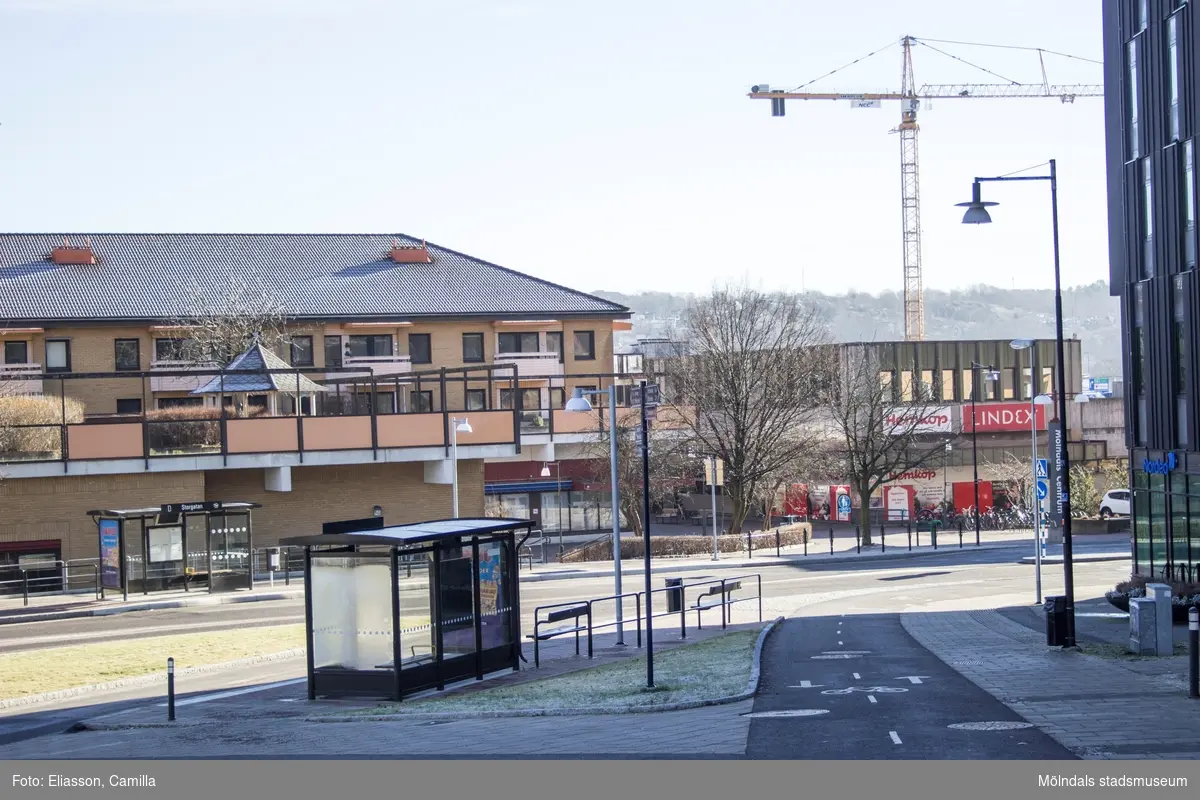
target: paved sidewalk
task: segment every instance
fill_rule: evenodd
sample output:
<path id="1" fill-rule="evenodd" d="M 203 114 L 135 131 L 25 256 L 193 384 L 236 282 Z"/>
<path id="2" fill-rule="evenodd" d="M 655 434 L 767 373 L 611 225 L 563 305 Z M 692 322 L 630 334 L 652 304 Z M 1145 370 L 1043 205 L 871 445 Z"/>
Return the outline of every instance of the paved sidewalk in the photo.
<path id="1" fill-rule="evenodd" d="M 1144 659 L 1128 663 L 1047 647 L 1043 635 L 994 611 L 969 611 L 965 612 L 904 614 L 901 619 L 908 633 L 940 659 L 1081 757 L 1091 759 L 1200 759 L 1200 701 L 1188 699 L 1181 671 L 1187 665 L 1182 658 Z"/>

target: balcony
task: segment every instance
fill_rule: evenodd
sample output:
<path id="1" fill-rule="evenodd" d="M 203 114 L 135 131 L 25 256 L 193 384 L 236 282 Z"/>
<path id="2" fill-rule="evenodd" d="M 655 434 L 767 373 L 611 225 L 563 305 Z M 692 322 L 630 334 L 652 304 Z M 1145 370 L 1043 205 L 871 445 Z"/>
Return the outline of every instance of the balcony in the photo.
<path id="1" fill-rule="evenodd" d="M 208 371 L 208 376 L 200 375 L 195 377 L 171 375 L 158 376 L 150 375 L 150 389 L 152 393 L 167 392 L 189 392 L 200 387 L 211 380 L 213 366 L 191 361 L 169 360 L 156 360 L 151 362 L 151 373 L 156 371 L 169 372 L 192 371 Z"/>
<path id="2" fill-rule="evenodd" d="M 532 352 L 530 353 L 500 353 L 495 356 L 495 364 L 500 365 L 513 365 L 517 367 L 518 377 L 522 379 L 531 378 L 541 378 L 562 377 L 564 373 L 559 354 L 554 352 Z"/>
<path id="3" fill-rule="evenodd" d="M 43 393 L 42 375 L 43 371 L 41 364 L 0 364 L 0 396 L 9 395 L 30 395 Z"/>
<path id="4" fill-rule="evenodd" d="M 370 370 L 362 372 L 340 372 L 335 375 L 340 378 L 369 377 L 372 373 L 376 378 L 380 378 L 411 373 L 412 367 L 410 357 L 403 355 L 394 355 L 390 356 L 346 356 L 343 361 L 344 368 L 364 367 Z M 328 376 L 333 379 L 334 374 Z"/>

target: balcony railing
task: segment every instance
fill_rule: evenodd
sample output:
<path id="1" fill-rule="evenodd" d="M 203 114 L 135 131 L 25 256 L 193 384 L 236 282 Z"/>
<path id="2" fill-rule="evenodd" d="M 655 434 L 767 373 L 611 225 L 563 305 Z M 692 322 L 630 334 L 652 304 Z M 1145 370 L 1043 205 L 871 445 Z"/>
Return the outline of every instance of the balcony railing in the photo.
<path id="1" fill-rule="evenodd" d="M 534 353 L 500 353 L 495 356 L 495 363 L 516 365 L 520 378 L 561 377 L 564 373 L 560 354 L 553 352 L 538 352 Z"/>
<path id="2" fill-rule="evenodd" d="M 357 377 L 366 376 L 373 374 L 379 377 L 411 373 L 412 367 L 410 356 L 404 355 L 395 355 L 391 356 L 346 356 L 343 360 L 343 368 L 364 367 L 367 371 L 341 374 L 339 377 L 353 376 Z"/>
<path id="3" fill-rule="evenodd" d="M 8 394 L 21 395 L 30 395 L 41 394 L 43 390 L 42 376 L 43 370 L 41 364 L 0 364 L 0 390 Z"/>

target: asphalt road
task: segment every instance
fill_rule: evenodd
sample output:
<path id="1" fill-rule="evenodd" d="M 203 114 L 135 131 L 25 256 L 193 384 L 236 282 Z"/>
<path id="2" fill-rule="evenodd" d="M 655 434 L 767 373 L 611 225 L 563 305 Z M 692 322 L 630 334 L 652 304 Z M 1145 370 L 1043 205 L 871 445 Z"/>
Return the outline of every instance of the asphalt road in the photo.
<path id="1" fill-rule="evenodd" d="M 799 624 L 818 624 L 842 614 L 853 615 L 857 626 L 866 615 L 893 614 L 906 611 L 1017 607 L 1033 604 L 1033 567 L 1015 562 L 1020 554 L 1010 550 L 973 550 L 966 548 L 913 560 L 858 562 L 848 569 L 846 564 L 797 563 L 746 570 L 761 573 L 767 617 L 780 612 L 805 621 Z M 109 616 L 0 626 L 0 653 L 74 643 L 303 622 L 303 602 L 291 600 L 140 612 Z M 165 688 L 158 684 L 93 694 L 53 703 L 0 710 L 0 744 L 66 730 L 83 719 L 160 699 Z M 304 676 L 304 661 L 294 659 L 237 669 L 190 675 L 179 685 L 180 696 L 296 679 Z M 612 594 L 612 577 L 522 584 L 521 593 L 526 629 L 534 606 Z M 1128 562 L 1079 563 L 1075 570 L 1077 598 L 1097 597 L 1128 574 Z M 845 647 L 883 652 L 888 648 L 914 647 L 891 617 L 896 638 L 885 639 L 884 645 Z M 1044 593 L 1061 592 L 1061 569 L 1044 573 Z M 626 591 L 642 587 L 640 576 L 626 575 Z M 921 672 L 896 671 L 896 675 L 932 674 L 922 661 Z M 831 678 L 796 677 L 829 685 Z M 832 660 L 809 660 L 826 668 Z M 699 573 L 680 573 L 694 580 Z M 660 587 L 663 576 L 655 576 L 655 585 Z"/>
<path id="2" fill-rule="evenodd" d="M 788 620 L 772 635 L 763 651 L 763 685 L 754 703 L 746 756 L 766 759 L 1071 759 L 1075 756 L 921 647 L 903 629 L 897 615 L 839 616 Z M 965 730 L 948 727 L 965 723 L 1005 723 L 1023 726 L 1009 730 Z"/>

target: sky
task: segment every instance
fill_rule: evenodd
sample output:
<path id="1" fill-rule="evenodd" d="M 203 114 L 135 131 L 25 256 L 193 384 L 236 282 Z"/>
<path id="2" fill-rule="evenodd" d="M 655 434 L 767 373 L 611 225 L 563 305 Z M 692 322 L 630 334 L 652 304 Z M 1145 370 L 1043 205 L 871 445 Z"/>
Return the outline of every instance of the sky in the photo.
<path id="1" fill-rule="evenodd" d="M 785 118 L 772 118 L 770 103 L 747 98 L 751 84 L 793 88 L 882 49 L 808 88 L 850 91 L 899 88 L 902 36 L 1047 49 L 1098 61 L 1101 55 L 1100 4 L 1094 0 L 968 4 L 955 0 L 861 0 L 857 2 L 472 0 L 0 0 L 0 230 L 12 232 L 401 232 L 582 290 L 702 292 L 732 280 L 771 289 L 875 292 L 902 289 L 900 153 L 898 103 L 853 110 L 847 102 L 789 101 Z M 990 226 L 964 226 L 955 203 L 968 200 L 973 177 L 1005 174 L 1058 160 L 1063 282 L 1073 286 L 1107 278 L 1103 99 L 1091 96 L 1067 105 L 1056 99 L 940 100 L 920 109 L 920 165 L 925 288 L 952 289 L 981 284 L 1042 289 L 1053 285 L 1048 183 L 985 185 L 986 199 L 999 201 Z M 1017 82 L 1041 82 L 1038 55 L 1031 51 L 929 43 L 912 51 L 917 83 L 1000 82 L 965 61 Z M 1100 64 L 1045 55 L 1050 83 L 1101 83 Z"/>

